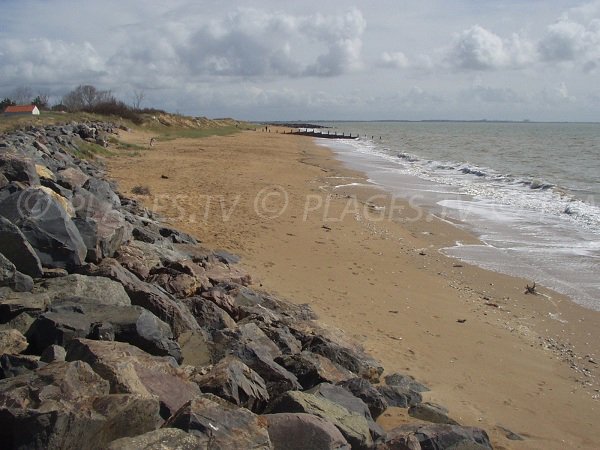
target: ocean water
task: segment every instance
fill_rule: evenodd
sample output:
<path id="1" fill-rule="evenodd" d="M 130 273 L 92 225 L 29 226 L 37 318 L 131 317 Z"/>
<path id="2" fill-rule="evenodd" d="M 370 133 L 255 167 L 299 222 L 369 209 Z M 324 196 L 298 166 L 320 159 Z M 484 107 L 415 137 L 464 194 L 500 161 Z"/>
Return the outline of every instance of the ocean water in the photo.
<path id="1" fill-rule="evenodd" d="M 360 134 L 359 140 L 336 140 L 316 139 L 321 144 L 330 147 L 350 166 L 367 173 L 370 181 L 443 219 L 452 221 L 476 234 L 482 241 L 482 245 L 464 245 L 459 242 L 443 251 L 449 255 L 494 271 L 523 277 L 568 295 L 576 302 L 591 309 L 600 310 L 600 124 L 475 123 L 439 122 L 340 122 L 325 124 L 340 132 Z"/>

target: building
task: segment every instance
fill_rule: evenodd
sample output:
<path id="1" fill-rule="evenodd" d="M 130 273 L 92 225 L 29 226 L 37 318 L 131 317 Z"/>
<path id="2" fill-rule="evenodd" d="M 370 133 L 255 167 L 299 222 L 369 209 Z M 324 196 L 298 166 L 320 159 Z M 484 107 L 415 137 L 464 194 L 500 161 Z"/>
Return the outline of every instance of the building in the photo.
<path id="1" fill-rule="evenodd" d="M 13 106 L 9 106 L 4 110 L 4 115 L 40 115 L 40 112 L 37 106 L 33 105 L 17 105 Z"/>

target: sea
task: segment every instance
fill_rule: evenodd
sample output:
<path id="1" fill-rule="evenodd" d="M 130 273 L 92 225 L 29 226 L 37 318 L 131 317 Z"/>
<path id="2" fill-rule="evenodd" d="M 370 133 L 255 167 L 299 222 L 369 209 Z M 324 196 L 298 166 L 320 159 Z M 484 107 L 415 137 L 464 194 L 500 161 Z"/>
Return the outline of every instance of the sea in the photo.
<path id="1" fill-rule="evenodd" d="M 350 167 L 366 173 L 370 182 L 426 210 L 431 214 L 465 228 L 479 237 L 480 244 L 470 245 L 460 242 L 442 250 L 445 254 L 490 270 L 521 277 L 567 295 L 577 303 L 590 309 L 600 310 L 600 124 L 589 123 L 419 122 L 335 122 L 319 124 L 331 127 L 328 131 L 358 135 L 359 139 L 317 139 L 319 144 L 328 146 Z"/>

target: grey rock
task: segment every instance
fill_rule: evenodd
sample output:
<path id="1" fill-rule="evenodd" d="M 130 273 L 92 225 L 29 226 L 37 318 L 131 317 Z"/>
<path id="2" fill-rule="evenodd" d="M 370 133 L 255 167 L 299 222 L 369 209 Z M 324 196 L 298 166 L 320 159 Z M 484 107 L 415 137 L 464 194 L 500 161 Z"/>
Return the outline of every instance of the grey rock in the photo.
<path id="1" fill-rule="evenodd" d="M 31 355 L 23 355 L 5 354 L 0 357 L 0 379 L 10 378 L 29 373 L 41 367 L 45 366 L 45 363 L 41 362 L 39 357 Z"/>
<path id="2" fill-rule="evenodd" d="M 0 209 L 5 217 L 19 227 L 31 245 L 35 250 L 42 264 L 48 267 L 71 268 L 81 265 L 84 261 L 87 251 L 80 234 L 64 206 L 54 197 L 41 189 L 28 189 L 21 192 L 16 192 L 0 202 Z"/>
<path id="3" fill-rule="evenodd" d="M 31 186 L 38 185 L 40 181 L 36 171 L 34 162 L 30 159 L 16 154 L 17 153 L 2 152 L 0 155 L 0 173 L 2 173 L 7 180 L 27 183 Z"/>
<path id="4" fill-rule="evenodd" d="M 229 314 L 214 303 L 200 296 L 194 296 L 182 300 L 182 303 L 187 306 L 188 309 L 197 321 L 198 325 L 211 332 L 217 330 L 221 330 L 226 328 L 233 329 L 237 328 L 236 322 L 233 319 Z"/>
<path id="5" fill-rule="evenodd" d="M 108 340 L 115 340 L 132 344 L 153 355 L 160 356 L 172 356 L 176 361 L 181 361 L 181 352 L 178 344 L 172 340 L 172 333 L 168 325 L 163 322 L 147 310 L 137 306 L 109 306 L 95 303 L 84 298 L 75 297 L 54 303 L 47 312 L 38 317 L 27 332 L 31 352 L 40 354 L 49 343 L 65 346 L 68 342 L 77 337 Z M 109 329 L 110 338 L 102 335 L 102 331 Z"/>
<path id="6" fill-rule="evenodd" d="M 97 198 L 110 204 L 114 207 L 118 207 L 121 206 L 121 202 L 118 196 L 107 181 L 96 178 L 90 178 L 83 186 L 86 190 L 95 195 Z"/>
<path id="7" fill-rule="evenodd" d="M 64 347 L 57 345 L 53 344 L 48 346 L 42 353 L 40 357 L 40 361 L 47 363 L 65 361 L 66 357 L 66 351 Z"/>
<path id="8" fill-rule="evenodd" d="M 58 171 L 56 175 L 58 183 L 67 189 L 72 191 L 83 186 L 89 179 L 89 176 L 76 167 L 69 167 L 65 169 Z"/>
<path id="9" fill-rule="evenodd" d="M 109 384 L 94 372 L 87 364 L 78 361 L 73 363 L 59 362 L 48 365 L 33 372 L 16 377 L 0 381 L 0 440 L 6 448 L 22 448 L 59 450 L 82 449 L 103 449 L 112 441 L 119 438 L 143 433 L 154 429 L 158 422 L 158 402 L 155 398 L 132 395 L 109 395 Z"/>
<path id="10" fill-rule="evenodd" d="M 396 373 L 384 376 L 384 378 L 386 385 L 404 387 L 411 390 L 415 392 L 425 392 L 429 391 L 429 388 L 417 381 L 410 375 Z"/>
<path id="11" fill-rule="evenodd" d="M 17 292 L 30 292 L 33 288 L 33 278 L 18 271 L 12 262 L 7 259 L 1 252 L 0 254 L 0 287 L 8 287 Z"/>
<path id="12" fill-rule="evenodd" d="M 427 422 L 445 424 L 458 425 L 460 424 L 448 416 L 448 410 L 444 407 L 440 405 L 428 402 L 423 402 L 409 407 L 408 412 L 410 416 Z"/>
<path id="13" fill-rule="evenodd" d="M 124 393 L 135 394 L 153 398 L 157 396 L 160 402 L 160 414 L 165 419 L 172 415 L 185 403 L 200 393 L 198 386 L 190 380 L 188 376 L 177 364 L 172 358 L 152 356 L 134 346 L 125 343 L 106 341 L 96 341 L 84 339 L 74 339 L 67 346 L 67 361 L 81 360 L 86 362 L 101 376 L 110 382 L 110 393 Z"/>
<path id="14" fill-rule="evenodd" d="M 231 448 L 265 450 L 272 448 L 266 424 L 263 419 L 244 408 L 240 408 L 222 399 L 211 394 L 202 394 L 186 404 L 165 423 L 164 427 L 178 428 L 201 438 L 207 439 L 214 448 Z"/>
<path id="15" fill-rule="evenodd" d="M 301 413 L 281 413 L 277 414 L 269 414 L 262 416 L 267 420 L 268 426 L 269 436 L 275 450 L 351 450 L 350 446 L 338 429 L 330 422 L 320 417 L 314 415 Z"/>
<path id="16" fill-rule="evenodd" d="M 17 270 L 32 277 L 42 277 L 42 268 L 41 263 L 35 251 L 31 245 L 18 227 L 5 217 L 0 216 L 0 252 L 16 266 Z"/>
<path id="17" fill-rule="evenodd" d="M 269 401 L 269 395 L 264 380 L 255 372 L 234 356 L 227 356 L 211 368 L 206 375 L 201 376 L 195 379 L 202 392 L 208 392 L 216 395 L 239 406 L 244 407 L 254 412 L 261 412 Z"/>
<path id="18" fill-rule="evenodd" d="M 320 355 L 308 351 L 304 351 L 298 354 L 278 356 L 275 361 L 279 364 L 295 375 L 304 389 L 309 389 L 323 382 L 336 383 L 356 377 L 353 373 L 341 367 L 336 365 L 328 359 Z"/>
<path id="19" fill-rule="evenodd" d="M 409 389 L 408 387 L 379 385 L 375 387 L 383 397 L 389 406 L 394 407 L 407 408 L 410 406 L 416 405 L 422 402 L 422 397 L 420 393 Z"/>
<path id="20" fill-rule="evenodd" d="M 110 443 L 107 450 L 169 450 L 197 450 L 202 448 L 206 448 L 209 438 L 200 438 L 176 428 L 162 428 L 157 430 L 152 431 L 133 437 L 121 438 Z"/>
<path id="21" fill-rule="evenodd" d="M 362 400 L 368 407 L 372 417 L 376 420 L 388 407 L 387 402 L 382 395 L 369 381 L 362 378 L 352 378 L 352 379 L 340 382 L 338 384 L 349 391 L 354 395 Z"/>
<path id="22" fill-rule="evenodd" d="M 388 432 L 386 439 L 378 442 L 377 450 L 403 450 L 407 449 L 414 450 L 444 449 L 461 450 L 491 450 L 492 448 L 489 438 L 486 432 L 478 428 L 462 427 L 454 425 L 440 424 L 423 425 L 415 424 L 407 424 L 396 428 Z"/>
<path id="23" fill-rule="evenodd" d="M 71 274 L 66 276 L 58 278 L 46 279 L 36 286 L 34 292 L 48 297 L 50 302 L 67 297 L 77 297 L 86 298 L 102 305 L 123 306 L 127 306 L 131 305 L 131 301 L 124 288 L 121 284 L 108 278 L 99 276 L 87 276 L 79 274 Z"/>
<path id="24" fill-rule="evenodd" d="M 373 447 L 373 441 L 369 429 L 368 423 L 364 416 L 350 411 L 342 406 L 323 398 L 305 392 L 295 391 L 290 391 L 281 395 L 270 404 L 267 410 L 268 413 L 303 413 L 315 415 L 324 419 L 334 424 L 340 431 L 353 449 L 367 449 Z"/>
<path id="25" fill-rule="evenodd" d="M 323 336 L 316 335 L 312 338 L 304 348 L 318 354 L 326 357 L 335 363 L 347 369 L 355 374 L 374 382 L 378 382 L 383 369 L 380 363 L 364 353 L 361 348 L 355 347 L 343 346 Z"/>
<path id="26" fill-rule="evenodd" d="M 373 419 L 367 405 L 360 399 L 342 387 L 326 383 L 322 383 L 305 392 L 324 398 L 345 408 L 349 411 L 363 416 L 367 421 L 372 439 L 376 440 L 385 436 L 385 432 Z"/>
<path id="27" fill-rule="evenodd" d="M 8 292 L 0 293 L 0 323 L 7 323 L 13 320 L 18 316 L 27 313 L 35 316 L 45 311 L 50 303 L 50 298 L 48 295 L 44 294 L 25 292 L 14 292 L 11 290 Z"/>

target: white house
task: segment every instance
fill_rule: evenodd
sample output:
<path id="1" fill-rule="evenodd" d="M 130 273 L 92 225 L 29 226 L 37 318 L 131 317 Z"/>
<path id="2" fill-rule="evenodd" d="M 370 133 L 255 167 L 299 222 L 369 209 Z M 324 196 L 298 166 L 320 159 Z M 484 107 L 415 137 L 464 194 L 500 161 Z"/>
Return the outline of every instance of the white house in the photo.
<path id="1" fill-rule="evenodd" d="M 33 105 L 16 105 L 14 106 L 9 106 L 5 109 L 4 114 L 7 115 L 40 115 L 40 112 L 37 106 Z"/>

